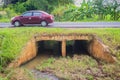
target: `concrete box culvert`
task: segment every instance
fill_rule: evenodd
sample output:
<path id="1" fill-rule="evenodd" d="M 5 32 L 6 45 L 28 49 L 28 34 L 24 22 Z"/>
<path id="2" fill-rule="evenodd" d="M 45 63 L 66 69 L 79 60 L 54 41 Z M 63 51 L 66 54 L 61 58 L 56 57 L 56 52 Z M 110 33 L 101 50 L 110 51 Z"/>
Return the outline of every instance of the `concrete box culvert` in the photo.
<path id="1" fill-rule="evenodd" d="M 71 40 L 75 42 L 73 43 L 77 43 L 73 46 L 77 46 L 75 45 L 78 44 L 79 41 L 88 41 L 86 46 L 83 47 L 87 47 L 87 50 L 90 55 L 97 59 L 103 60 L 107 62 L 111 63 L 115 62 L 115 60 L 111 54 L 111 53 L 108 47 L 101 41 L 97 38 L 96 37 L 96 36 L 89 34 L 38 34 L 34 36 L 33 37 L 33 38 L 27 42 L 26 46 L 24 48 L 21 52 L 19 56 L 11 63 L 10 63 L 9 67 L 17 67 L 26 62 L 34 58 L 35 56 L 36 58 L 37 52 L 37 48 L 38 50 L 37 43 L 39 41 L 45 41 L 49 40 L 58 41 L 60 42 L 61 49 L 61 53 L 64 58 L 66 55 L 66 42 Z M 83 43 L 82 45 L 84 45 Z"/>

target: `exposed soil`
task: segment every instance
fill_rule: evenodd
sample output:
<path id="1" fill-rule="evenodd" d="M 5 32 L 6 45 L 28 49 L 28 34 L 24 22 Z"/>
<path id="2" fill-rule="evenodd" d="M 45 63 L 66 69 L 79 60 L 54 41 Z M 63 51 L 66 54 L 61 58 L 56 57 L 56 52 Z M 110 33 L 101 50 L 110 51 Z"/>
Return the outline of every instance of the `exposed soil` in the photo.
<path id="1" fill-rule="evenodd" d="M 30 78 L 27 73 L 26 73 L 24 69 L 18 68 L 13 70 L 11 75 L 10 76 L 10 80 L 30 80 Z"/>
<path id="2" fill-rule="evenodd" d="M 38 70 L 34 69 L 30 72 L 32 72 L 34 76 L 34 80 L 60 80 L 60 79 L 51 73 L 47 72 L 42 72 Z"/>

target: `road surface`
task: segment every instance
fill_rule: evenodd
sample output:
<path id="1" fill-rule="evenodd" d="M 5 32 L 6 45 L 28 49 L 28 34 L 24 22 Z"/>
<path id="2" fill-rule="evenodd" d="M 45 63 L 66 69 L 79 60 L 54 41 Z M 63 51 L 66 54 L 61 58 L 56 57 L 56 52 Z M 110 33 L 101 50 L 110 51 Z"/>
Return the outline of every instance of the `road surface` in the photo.
<path id="1" fill-rule="evenodd" d="M 120 28 L 120 22 L 55 22 L 53 23 L 48 25 L 48 27 L 52 27 L 61 28 L 114 28 L 112 27 L 116 28 Z M 10 23 L 0 23 L 0 28 L 13 27 Z M 41 26 L 39 25 L 24 25 L 27 26 Z"/>

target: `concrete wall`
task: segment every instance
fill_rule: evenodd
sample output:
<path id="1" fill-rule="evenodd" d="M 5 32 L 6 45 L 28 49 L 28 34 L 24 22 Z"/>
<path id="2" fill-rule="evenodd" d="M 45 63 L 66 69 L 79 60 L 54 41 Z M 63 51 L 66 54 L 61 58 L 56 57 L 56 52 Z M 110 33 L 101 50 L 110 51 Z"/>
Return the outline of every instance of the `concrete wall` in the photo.
<path id="1" fill-rule="evenodd" d="M 89 45 L 89 52 L 91 55 L 92 56 L 97 59 L 105 61 L 111 63 L 115 62 L 115 60 L 111 53 L 112 53 L 109 49 L 109 47 L 102 43 L 99 39 L 95 38 L 92 40 L 91 41 Z"/>
<path id="2" fill-rule="evenodd" d="M 31 39 L 26 45 L 23 49 L 21 53 L 18 57 L 17 59 L 16 57 L 16 60 L 12 62 L 9 66 L 10 67 L 17 67 L 26 62 L 34 58 L 37 54 L 37 48 L 35 39 Z"/>

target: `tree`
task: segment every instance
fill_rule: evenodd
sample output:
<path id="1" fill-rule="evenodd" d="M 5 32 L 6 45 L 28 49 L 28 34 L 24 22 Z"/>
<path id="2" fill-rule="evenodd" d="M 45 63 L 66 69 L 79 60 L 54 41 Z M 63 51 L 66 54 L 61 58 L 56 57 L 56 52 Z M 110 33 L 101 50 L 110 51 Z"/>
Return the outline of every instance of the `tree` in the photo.
<path id="1" fill-rule="evenodd" d="M 73 3 L 73 0 L 28 0 L 26 1 L 27 9 L 28 10 L 34 9 L 43 10 L 47 12 L 50 12 L 56 7 L 60 5 L 64 6 L 65 5 L 72 3 Z"/>
<path id="2" fill-rule="evenodd" d="M 10 4 L 10 0 L 3 0 L 4 4 L 4 6 L 8 6 L 6 5 Z"/>
<path id="3" fill-rule="evenodd" d="M 14 4 L 18 2 L 26 2 L 28 0 L 11 0 L 11 3 Z"/>
<path id="4" fill-rule="evenodd" d="M 111 15 L 112 19 L 115 20 L 119 19 L 120 9 L 117 8 L 120 7 L 120 4 L 116 1 L 118 0 L 111 0 L 111 2 L 108 0 L 93 0 L 93 4 L 94 2 L 93 6 L 94 4 L 95 14 L 96 14 L 100 15 L 101 19 L 104 19 L 106 15 Z"/>

